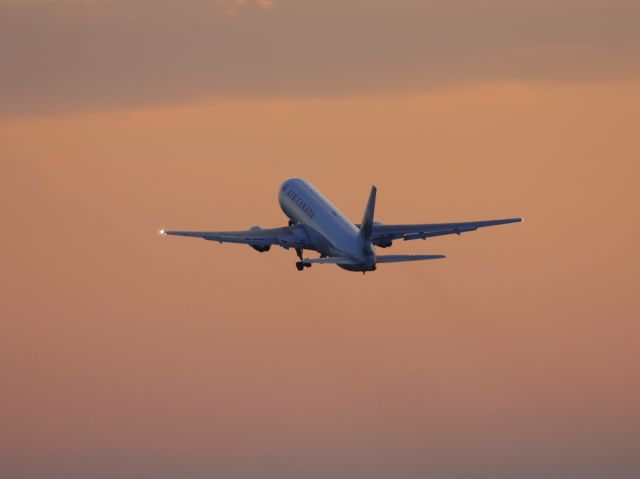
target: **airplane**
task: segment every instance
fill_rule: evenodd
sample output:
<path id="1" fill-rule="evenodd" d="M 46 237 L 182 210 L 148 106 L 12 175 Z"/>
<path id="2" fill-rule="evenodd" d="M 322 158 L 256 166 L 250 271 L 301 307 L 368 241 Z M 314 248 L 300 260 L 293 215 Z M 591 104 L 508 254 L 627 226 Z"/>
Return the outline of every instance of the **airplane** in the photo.
<path id="1" fill-rule="evenodd" d="M 347 271 L 363 272 L 375 271 L 379 264 L 441 259 L 446 257 L 440 254 L 406 255 L 378 255 L 375 247 L 386 248 L 391 246 L 394 240 L 408 241 L 452 234 L 459 234 L 485 227 L 521 222 L 523 218 L 515 218 L 470 222 L 430 224 L 385 224 L 374 221 L 374 214 L 377 190 L 376 186 L 372 186 L 361 224 L 354 224 L 334 205 L 310 183 L 300 178 L 291 178 L 283 182 L 279 190 L 279 203 L 282 210 L 289 219 L 288 226 L 264 229 L 256 225 L 245 231 L 183 231 L 161 230 L 160 234 L 201 238 L 210 241 L 245 244 L 260 252 L 268 252 L 273 245 L 287 249 L 294 248 L 298 258 L 296 269 L 301 271 L 315 264 L 334 264 Z M 303 258 L 304 249 L 320 253 L 319 258 Z"/>

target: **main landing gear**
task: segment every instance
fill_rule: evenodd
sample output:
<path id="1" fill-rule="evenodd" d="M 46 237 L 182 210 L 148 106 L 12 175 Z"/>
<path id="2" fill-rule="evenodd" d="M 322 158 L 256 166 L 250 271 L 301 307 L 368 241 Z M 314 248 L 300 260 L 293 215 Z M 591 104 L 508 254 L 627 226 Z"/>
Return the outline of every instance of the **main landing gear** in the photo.
<path id="1" fill-rule="evenodd" d="M 303 249 L 299 248 L 295 248 L 296 253 L 300 261 L 296 262 L 296 267 L 298 271 L 302 271 L 305 267 L 311 267 L 311 264 L 303 262 Z"/>

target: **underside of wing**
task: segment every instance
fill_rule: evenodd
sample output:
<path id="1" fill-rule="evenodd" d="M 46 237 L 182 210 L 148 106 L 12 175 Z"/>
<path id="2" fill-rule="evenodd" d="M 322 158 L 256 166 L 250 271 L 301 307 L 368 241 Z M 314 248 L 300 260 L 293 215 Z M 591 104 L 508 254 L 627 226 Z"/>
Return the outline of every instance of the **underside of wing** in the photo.
<path id="1" fill-rule="evenodd" d="M 186 231 L 162 230 L 161 233 L 165 235 L 193 237 L 223 243 L 228 243 L 247 244 L 255 248 L 267 248 L 273 245 L 280 246 L 286 248 L 301 248 L 310 249 L 303 232 L 297 230 L 296 227 L 285 227 L 265 229 L 255 227 L 249 230 L 239 231 Z"/>
<path id="2" fill-rule="evenodd" d="M 474 231 L 480 228 L 507 224 L 512 223 L 523 222 L 522 218 L 505 219 L 470 222 L 427 224 L 373 224 L 372 242 L 379 246 L 390 246 L 390 242 L 397 239 L 410 240 L 453 234 L 460 234 L 466 232 Z"/>

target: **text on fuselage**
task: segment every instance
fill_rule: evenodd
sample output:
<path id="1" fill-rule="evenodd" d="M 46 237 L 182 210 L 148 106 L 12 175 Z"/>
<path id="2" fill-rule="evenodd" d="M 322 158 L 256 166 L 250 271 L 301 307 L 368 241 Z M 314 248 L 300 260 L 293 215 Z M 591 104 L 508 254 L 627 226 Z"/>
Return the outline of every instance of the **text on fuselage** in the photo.
<path id="1" fill-rule="evenodd" d="M 315 213 L 314 209 L 307 204 L 294 190 L 290 189 L 285 189 L 286 196 L 292 200 L 293 204 L 297 206 L 300 210 L 310 218 L 313 219 Z"/>

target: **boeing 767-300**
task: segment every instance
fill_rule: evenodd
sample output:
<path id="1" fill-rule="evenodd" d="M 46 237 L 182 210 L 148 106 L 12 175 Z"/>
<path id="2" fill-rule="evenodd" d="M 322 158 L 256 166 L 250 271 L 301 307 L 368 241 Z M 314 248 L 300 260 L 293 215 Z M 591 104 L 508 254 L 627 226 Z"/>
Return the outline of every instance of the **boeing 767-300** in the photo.
<path id="1" fill-rule="evenodd" d="M 267 252 L 273 244 L 287 249 L 294 248 L 299 259 L 295 264 L 299 271 L 314 264 L 334 264 L 346 270 L 363 272 L 376 270 L 378 264 L 446 258 L 444 255 L 377 255 L 376 247 L 385 248 L 391 246 L 393 241 L 401 239 L 405 241 L 472 231 L 485 227 L 520 222 L 522 218 L 515 218 L 470 222 L 430 224 L 383 224 L 373 221 L 377 188 L 372 187 L 361 224 L 354 224 L 309 182 L 298 178 L 285 180 L 279 191 L 280 207 L 289 219 L 288 226 L 265 229 L 255 226 L 245 231 L 177 231 L 161 230 L 161 234 L 194 237 L 212 241 L 246 244 L 260 252 Z M 317 258 L 303 258 L 303 250 L 317 251 L 321 255 Z"/>

